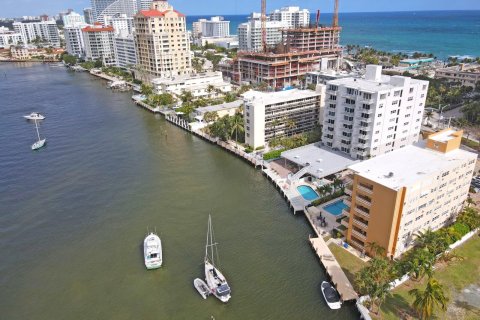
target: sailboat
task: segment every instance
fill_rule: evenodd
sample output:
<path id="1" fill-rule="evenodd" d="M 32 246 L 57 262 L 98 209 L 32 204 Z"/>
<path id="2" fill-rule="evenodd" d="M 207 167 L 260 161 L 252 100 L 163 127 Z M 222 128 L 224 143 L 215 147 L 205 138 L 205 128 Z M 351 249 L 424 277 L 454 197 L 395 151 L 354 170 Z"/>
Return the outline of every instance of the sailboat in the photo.
<path id="1" fill-rule="evenodd" d="M 211 293 L 221 301 L 225 303 L 228 302 L 231 297 L 231 291 L 226 279 L 219 269 L 215 264 L 215 255 L 217 258 L 217 265 L 218 263 L 218 253 L 216 245 L 214 238 L 214 233 L 211 220 L 211 216 L 209 214 L 207 234 L 207 239 L 205 253 L 205 273 L 206 283 L 211 291 Z"/>
<path id="2" fill-rule="evenodd" d="M 38 127 L 37 121 L 35 118 L 35 124 L 38 140 L 38 141 L 31 145 L 32 150 L 36 150 L 41 148 L 45 145 L 46 141 L 46 139 L 40 139 L 40 137 Z"/>

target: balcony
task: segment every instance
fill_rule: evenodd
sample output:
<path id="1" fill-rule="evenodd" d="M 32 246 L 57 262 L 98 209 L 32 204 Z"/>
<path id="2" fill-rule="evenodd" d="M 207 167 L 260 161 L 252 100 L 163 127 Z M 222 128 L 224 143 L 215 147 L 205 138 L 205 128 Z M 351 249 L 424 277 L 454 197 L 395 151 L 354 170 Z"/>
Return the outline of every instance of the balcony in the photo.
<path id="1" fill-rule="evenodd" d="M 350 244 L 354 246 L 355 246 L 361 250 L 365 249 L 364 248 L 364 244 L 360 242 L 355 240 L 356 239 L 351 238 L 350 240 Z"/>
<path id="2" fill-rule="evenodd" d="M 368 230 L 368 225 L 364 223 L 357 219 L 353 219 L 353 223 L 357 226 L 358 226 L 366 230 L 367 228 Z"/>
<path id="3" fill-rule="evenodd" d="M 355 207 L 355 210 L 356 214 L 357 214 L 362 217 L 366 219 L 369 219 L 370 217 L 369 213 L 357 207 Z"/>
<path id="4" fill-rule="evenodd" d="M 345 216 L 350 217 L 350 207 L 348 207 L 344 209 L 343 208 L 342 212 Z"/>
<path id="5" fill-rule="evenodd" d="M 346 199 L 343 199 L 344 204 L 348 206 L 349 207 L 351 207 L 351 201 L 349 199 L 345 198 Z"/>
<path id="6" fill-rule="evenodd" d="M 351 185 L 347 186 L 346 186 L 344 190 L 347 195 L 352 196 L 352 189 Z"/>
<path id="7" fill-rule="evenodd" d="M 352 229 L 351 231 L 351 235 L 352 235 L 360 239 L 361 240 L 366 241 L 367 238 L 366 235 L 363 234 L 357 231 Z"/>
<path id="8" fill-rule="evenodd" d="M 369 188 L 361 184 L 357 184 L 357 189 L 360 191 L 370 195 L 373 194 L 373 188 Z"/>
<path id="9" fill-rule="evenodd" d="M 358 196 L 357 194 L 356 200 L 355 198 L 356 203 L 369 207 L 371 207 L 371 201 L 368 201 L 368 200 Z"/>
<path id="10" fill-rule="evenodd" d="M 349 218 L 344 218 L 343 220 L 342 218 L 341 224 L 347 228 L 348 230 L 349 224 Z"/>
<path id="11" fill-rule="evenodd" d="M 347 185 L 351 185 L 353 183 L 354 179 L 354 178 L 353 174 L 348 174 L 350 175 L 346 175 L 344 178 L 344 183 Z"/>

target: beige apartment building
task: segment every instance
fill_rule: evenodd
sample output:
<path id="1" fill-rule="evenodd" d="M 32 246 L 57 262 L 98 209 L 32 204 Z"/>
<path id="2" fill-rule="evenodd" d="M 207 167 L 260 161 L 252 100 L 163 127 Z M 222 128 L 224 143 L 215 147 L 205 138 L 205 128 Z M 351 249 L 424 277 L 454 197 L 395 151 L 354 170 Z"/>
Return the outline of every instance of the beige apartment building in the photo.
<path id="1" fill-rule="evenodd" d="M 172 77 L 178 75 L 184 75 L 190 73 L 191 67 L 190 50 L 190 46 L 186 29 L 186 16 L 177 11 L 165 0 L 156 0 L 152 2 L 151 10 L 140 10 L 134 18 L 135 35 L 135 42 L 137 53 L 137 63 L 140 67 L 141 71 L 139 76 L 145 80 L 157 77 Z"/>
<path id="2" fill-rule="evenodd" d="M 346 188 L 346 192 L 350 197 L 344 202 L 349 206 L 344 212 L 348 217 L 348 228 L 346 234 L 347 242 L 357 249 L 369 253 L 370 248 L 368 244 L 374 242 L 384 248 L 387 256 L 395 258 L 413 246 L 415 238 L 419 231 L 430 229 L 435 230 L 454 221 L 457 214 L 462 208 L 467 197 L 477 157 L 476 154 L 459 149 L 461 143 L 462 131 L 447 129 L 431 135 L 417 145 L 411 145 L 350 166 L 352 184 Z"/>
<path id="3" fill-rule="evenodd" d="M 471 64 L 462 64 L 450 67 L 443 68 L 435 70 L 435 78 L 439 79 L 440 78 L 448 79 L 450 81 L 457 82 L 461 83 L 461 85 L 475 88 L 476 84 L 480 81 L 480 64 L 473 63 Z"/>

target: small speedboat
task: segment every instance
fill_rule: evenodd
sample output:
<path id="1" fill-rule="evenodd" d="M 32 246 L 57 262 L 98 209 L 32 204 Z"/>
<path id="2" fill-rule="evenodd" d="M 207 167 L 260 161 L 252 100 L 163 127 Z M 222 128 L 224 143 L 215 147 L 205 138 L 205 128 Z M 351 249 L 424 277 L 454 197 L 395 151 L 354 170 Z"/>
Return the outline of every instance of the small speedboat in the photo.
<path id="1" fill-rule="evenodd" d="M 194 282 L 194 286 L 199 293 L 203 298 L 203 299 L 207 299 L 207 297 L 210 293 L 209 289 L 207 285 L 204 281 L 199 278 L 195 278 L 193 284 Z"/>
<path id="2" fill-rule="evenodd" d="M 145 265 L 147 269 L 156 269 L 162 267 L 162 247 L 160 238 L 155 233 L 151 232 L 146 237 L 144 240 L 144 257 Z"/>
<path id="3" fill-rule="evenodd" d="M 321 287 L 322 293 L 327 304 L 330 308 L 331 309 L 339 309 L 341 308 L 341 304 L 340 297 L 337 291 L 336 290 L 329 282 L 324 281 L 321 283 Z"/>
<path id="4" fill-rule="evenodd" d="M 45 118 L 44 116 L 37 112 L 32 112 L 31 114 L 23 116 L 25 119 L 32 120 L 44 120 Z"/>

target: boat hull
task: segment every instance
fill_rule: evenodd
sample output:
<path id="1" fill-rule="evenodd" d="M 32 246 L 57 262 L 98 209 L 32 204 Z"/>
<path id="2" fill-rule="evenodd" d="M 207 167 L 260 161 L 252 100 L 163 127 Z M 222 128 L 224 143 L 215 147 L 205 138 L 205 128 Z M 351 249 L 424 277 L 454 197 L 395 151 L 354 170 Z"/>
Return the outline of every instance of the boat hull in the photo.
<path id="1" fill-rule="evenodd" d="M 209 261 L 205 261 L 205 275 L 206 283 L 209 288 L 211 293 L 217 298 L 224 303 L 227 303 L 231 298 L 230 289 L 226 280 L 226 279 L 220 271 L 219 269 L 212 265 Z M 228 293 L 218 291 L 225 285 L 228 289 Z"/>
<path id="2" fill-rule="evenodd" d="M 161 267 L 163 263 L 163 257 L 162 246 L 160 238 L 154 233 L 150 233 L 144 240 L 144 260 L 145 266 L 148 270 L 157 269 Z"/>
<path id="3" fill-rule="evenodd" d="M 323 281 L 321 285 L 322 294 L 324 298 L 325 302 L 326 302 L 330 309 L 334 310 L 339 309 L 341 308 L 341 304 L 340 300 L 332 302 L 329 301 L 329 299 L 327 299 L 327 296 L 325 290 L 329 288 L 331 288 L 336 291 L 328 282 L 324 281 Z M 338 293 L 337 294 L 338 296 Z"/>
<path id="4" fill-rule="evenodd" d="M 209 289 L 206 283 L 202 280 L 198 278 L 196 278 L 193 283 L 194 283 L 194 286 L 199 293 L 202 297 L 203 299 L 207 299 L 207 298 L 210 293 Z"/>
<path id="5" fill-rule="evenodd" d="M 46 143 L 46 139 L 45 139 L 37 141 L 33 145 L 32 143 L 31 149 L 33 150 L 37 150 L 43 147 Z"/>
<path id="6" fill-rule="evenodd" d="M 29 115 L 23 116 L 25 119 L 30 120 L 43 120 L 46 118 L 42 115 L 39 114 L 35 115 Z"/>

